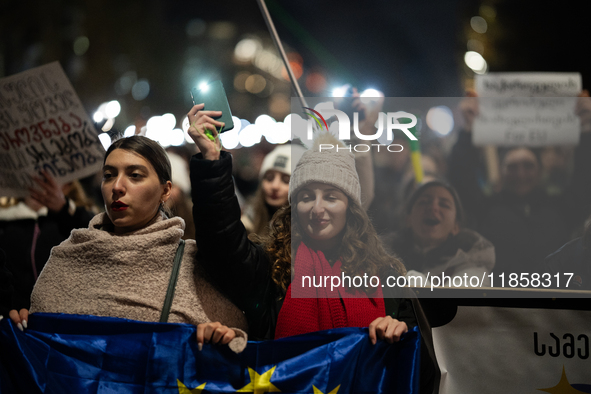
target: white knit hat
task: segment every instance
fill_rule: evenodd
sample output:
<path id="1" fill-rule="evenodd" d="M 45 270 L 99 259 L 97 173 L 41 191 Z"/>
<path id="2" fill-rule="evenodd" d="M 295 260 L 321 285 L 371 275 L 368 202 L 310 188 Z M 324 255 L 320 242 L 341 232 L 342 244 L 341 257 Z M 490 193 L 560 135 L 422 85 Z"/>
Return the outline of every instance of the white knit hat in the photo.
<path id="1" fill-rule="evenodd" d="M 315 141 L 314 147 L 310 150 L 305 152 L 297 164 L 290 179 L 289 198 L 290 205 L 293 203 L 292 196 L 296 196 L 299 190 L 306 185 L 313 182 L 318 182 L 328 184 L 336 187 L 343 191 L 347 196 L 361 205 L 361 193 L 359 179 L 355 166 L 355 160 L 354 155 L 345 148 L 341 141 L 329 134 L 324 134 Z M 329 144 L 334 145 L 332 149 L 323 148 L 321 152 L 319 148 L 320 144 Z M 338 152 L 335 146 L 339 146 Z"/>
<path id="2" fill-rule="evenodd" d="M 259 174 L 259 179 L 262 179 L 265 174 L 268 170 L 275 170 L 286 174 L 291 175 L 292 171 L 292 163 L 297 163 L 300 159 L 306 150 L 304 147 L 298 144 L 285 144 L 277 147 L 265 156 Z"/>

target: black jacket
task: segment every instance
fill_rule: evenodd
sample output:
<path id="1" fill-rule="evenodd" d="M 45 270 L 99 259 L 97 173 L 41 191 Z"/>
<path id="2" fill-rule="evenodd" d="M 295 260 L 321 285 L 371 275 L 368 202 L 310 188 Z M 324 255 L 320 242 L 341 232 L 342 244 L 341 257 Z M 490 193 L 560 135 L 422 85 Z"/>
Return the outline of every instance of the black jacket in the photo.
<path id="1" fill-rule="evenodd" d="M 50 212 L 45 216 L 41 216 L 36 219 L 26 219 L 0 220 L 0 288 L 0 314 L 5 313 L 7 309 L 28 309 L 30 305 L 30 296 L 38 275 L 40 274 L 50 255 L 51 249 L 68 238 L 72 229 L 87 227 L 94 214 L 79 206 L 72 216 L 68 211 L 68 202 L 60 212 Z"/>

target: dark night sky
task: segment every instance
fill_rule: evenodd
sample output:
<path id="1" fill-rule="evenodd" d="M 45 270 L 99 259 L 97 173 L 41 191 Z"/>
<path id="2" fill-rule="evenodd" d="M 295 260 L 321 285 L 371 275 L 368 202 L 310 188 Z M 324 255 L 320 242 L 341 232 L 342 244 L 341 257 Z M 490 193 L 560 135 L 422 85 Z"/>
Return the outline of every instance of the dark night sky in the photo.
<path id="1" fill-rule="evenodd" d="M 588 32 L 585 2 L 553 5 L 552 9 L 541 7 L 540 2 L 500 0 L 443 0 L 342 2 L 301 0 L 297 1 L 268 0 L 267 4 L 284 44 L 302 55 L 305 72 L 320 70 L 330 82 L 323 95 L 328 95 L 332 84 L 351 82 L 360 88 L 373 87 L 380 89 L 388 96 L 460 96 L 470 72 L 463 63 L 470 17 L 478 13 L 480 4 L 491 4 L 497 12 L 495 23 L 486 34 L 489 42 L 484 55 L 489 61 L 490 71 L 577 71 L 582 73 L 584 86 L 588 85 L 590 76 L 588 61 L 591 38 Z M 121 101 L 124 113 L 118 122 L 131 123 L 137 118 L 166 112 L 183 113 L 190 104 L 187 79 L 182 77 L 186 67 L 187 52 L 193 51 L 199 58 L 193 69 L 194 73 L 219 77 L 231 88 L 234 75 L 243 67 L 233 63 L 231 51 L 240 38 L 251 33 L 269 36 L 257 4 L 253 0 L 197 1 L 128 0 L 32 1 L 0 3 L 0 75 L 8 75 L 59 59 L 90 113 L 102 102 L 116 98 Z M 228 21 L 234 24 L 234 35 L 226 41 L 186 37 L 185 30 L 186 23 L 197 18 L 204 20 L 209 28 L 213 22 Z M 127 96 L 117 97 L 113 85 L 125 70 L 137 71 L 138 78 L 148 78 L 152 86 L 150 95 L 140 103 Z M 246 93 L 236 94 L 231 99 L 246 118 L 265 112 L 269 101 Z M 72 52 L 72 42 L 80 34 L 90 38 L 90 50 L 78 59 Z M 275 86 L 289 96 L 289 85 L 277 79 Z M 124 129 L 125 124 L 115 124 Z"/>

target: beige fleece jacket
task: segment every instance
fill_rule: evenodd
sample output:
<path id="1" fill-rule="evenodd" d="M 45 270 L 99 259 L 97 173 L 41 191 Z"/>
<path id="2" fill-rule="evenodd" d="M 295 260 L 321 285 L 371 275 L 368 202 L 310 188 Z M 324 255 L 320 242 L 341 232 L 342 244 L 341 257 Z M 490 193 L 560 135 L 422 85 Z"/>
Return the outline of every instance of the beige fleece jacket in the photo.
<path id="1" fill-rule="evenodd" d="M 176 217 L 169 219 L 160 217 L 152 224 L 142 229 L 122 235 L 117 235 L 110 231 L 112 224 L 104 212 L 93 218 L 87 229 L 74 230 L 66 241 L 52 249 L 50 258 L 40 275 L 31 296 L 31 312 L 83 314 L 124 318 L 135 320 L 155 322 L 159 321 L 172 269 L 174 257 L 185 226 L 183 219 Z M 221 294 L 204 278 L 204 274 L 195 261 L 197 248 L 194 240 L 187 240 L 185 247 L 174 298 L 169 315 L 168 322 L 195 324 L 218 321 L 226 326 L 238 329 L 236 338 L 228 345 L 236 352 L 242 351 L 246 345 L 246 320 L 242 312 Z"/>

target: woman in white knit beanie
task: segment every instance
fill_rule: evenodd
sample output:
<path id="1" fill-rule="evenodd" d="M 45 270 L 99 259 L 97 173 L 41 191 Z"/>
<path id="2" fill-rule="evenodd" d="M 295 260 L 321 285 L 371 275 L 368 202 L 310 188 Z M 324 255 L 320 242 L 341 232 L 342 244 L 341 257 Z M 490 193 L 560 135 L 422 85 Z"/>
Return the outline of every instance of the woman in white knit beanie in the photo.
<path id="1" fill-rule="evenodd" d="M 288 205 L 288 195 L 290 179 L 292 171 L 292 167 L 297 163 L 306 149 L 302 146 L 297 144 L 284 144 L 277 147 L 265 156 L 259 172 L 259 187 L 246 208 L 241 219 L 248 232 L 263 236 L 267 235 L 269 223 L 275 212 L 279 209 Z"/>
<path id="2" fill-rule="evenodd" d="M 244 228 L 236 217 L 237 203 L 231 194 L 231 155 L 219 150 L 219 144 L 208 139 L 204 132 L 222 125 L 210 116 L 215 115 L 197 105 L 188 113 L 190 124 L 189 133 L 202 153 L 191 159 L 191 171 L 195 223 L 209 223 L 201 229 L 197 228 L 198 259 L 221 289 L 244 311 L 249 321 L 250 336 L 256 339 L 270 339 L 341 327 L 369 327 L 370 338 L 374 344 L 378 338 L 393 343 L 416 321 L 408 299 L 387 298 L 389 289 L 381 290 L 387 276 L 405 275 L 406 270 L 400 261 L 386 253 L 367 215 L 361 206 L 360 187 L 353 155 L 336 140 L 317 140 L 314 148 L 304 153 L 292 172 L 289 190 L 289 206 L 279 210 L 272 220 L 270 234 L 259 244 L 248 241 Z M 317 279 L 343 276 L 352 277 L 373 277 L 379 282 L 360 285 L 317 285 Z M 314 278 L 314 285 L 302 286 L 305 277 Z M 332 144 L 333 149 L 319 149 Z"/>

